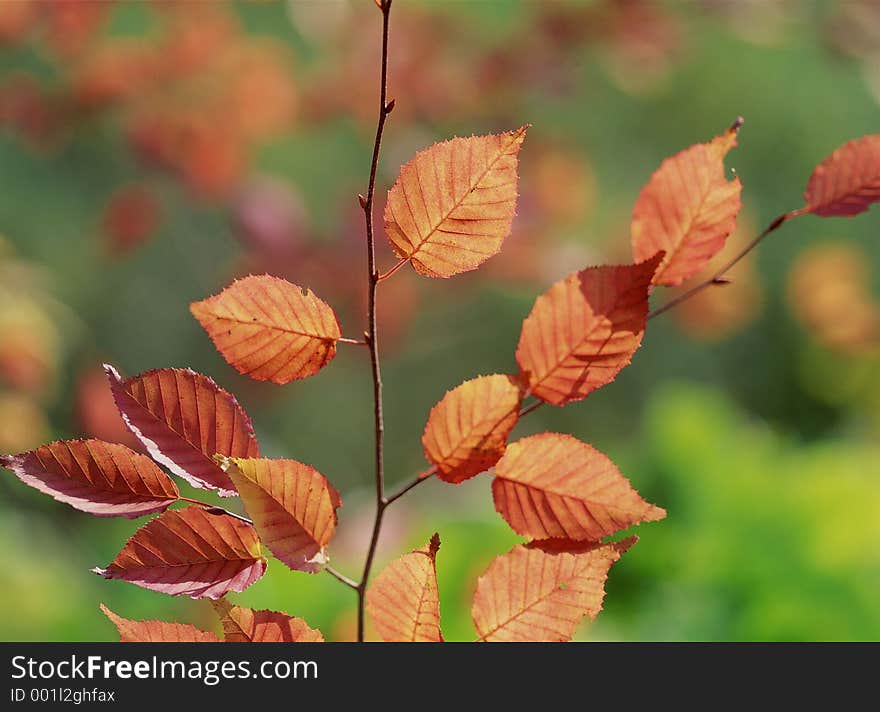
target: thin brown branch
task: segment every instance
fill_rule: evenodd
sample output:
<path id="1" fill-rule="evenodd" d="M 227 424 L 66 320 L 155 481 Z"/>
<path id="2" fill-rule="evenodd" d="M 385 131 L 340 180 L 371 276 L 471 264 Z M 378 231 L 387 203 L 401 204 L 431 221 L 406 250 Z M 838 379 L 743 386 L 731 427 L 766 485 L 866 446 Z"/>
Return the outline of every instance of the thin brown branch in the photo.
<path id="1" fill-rule="evenodd" d="M 436 472 L 436 467 L 433 467 L 428 470 L 418 475 L 412 480 L 403 485 L 395 492 L 385 498 L 385 508 L 420 484 L 429 480 Z"/>
<path id="2" fill-rule="evenodd" d="M 392 0 L 383 0 L 379 6 L 382 12 L 382 47 L 379 113 L 370 170 L 368 189 L 365 197 L 359 197 L 365 216 L 369 289 L 366 339 L 370 353 L 374 390 L 376 512 L 369 546 L 361 579 L 356 588 L 358 596 L 358 641 L 364 641 L 365 605 L 365 594 L 380 534 L 384 511 L 388 504 L 384 492 L 384 425 L 381 375 L 378 340 L 376 299 L 379 275 L 376 265 L 373 223 L 373 207 L 377 169 L 385 122 L 394 107 L 394 102 L 387 102 L 387 85 L 389 18 Z"/>
<path id="3" fill-rule="evenodd" d="M 727 272 L 751 252 L 768 236 L 789 220 L 807 212 L 802 209 L 782 214 L 772 221 L 765 230 L 752 240 L 749 244 L 727 263 L 708 278 L 654 310 L 647 315 L 648 320 L 660 315 L 684 302 L 710 286 L 718 286 L 727 284 L 729 280 L 724 278 Z"/>

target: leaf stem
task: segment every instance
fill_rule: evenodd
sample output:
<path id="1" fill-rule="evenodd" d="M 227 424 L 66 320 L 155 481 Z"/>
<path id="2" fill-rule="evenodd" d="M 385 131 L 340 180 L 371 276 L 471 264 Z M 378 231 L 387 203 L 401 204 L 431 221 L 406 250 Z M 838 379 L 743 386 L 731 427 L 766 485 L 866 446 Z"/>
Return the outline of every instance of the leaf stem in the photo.
<path id="1" fill-rule="evenodd" d="M 384 425 L 381 374 L 378 343 L 376 297 L 380 276 L 376 266 L 373 221 L 373 207 L 377 169 L 382 138 L 386 119 L 393 109 L 394 102 L 386 102 L 387 88 L 389 17 L 392 0 L 383 0 L 379 6 L 382 13 L 382 46 L 379 113 L 371 163 L 369 182 L 366 197 L 359 198 L 365 217 L 369 287 L 368 292 L 368 306 L 366 339 L 370 354 L 374 392 L 376 512 L 369 546 L 361 579 L 355 588 L 358 598 L 358 628 L 357 641 L 364 642 L 365 594 L 379 538 L 384 512 L 388 504 L 384 491 Z"/>
<path id="2" fill-rule="evenodd" d="M 357 591 L 358 589 L 358 583 L 352 579 L 339 572 L 331 566 L 325 565 L 324 570 L 338 580 L 347 586 Z"/>
<path id="3" fill-rule="evenodd" d="M 366 340 L 360 340 L 342 337 L 336 340 L 340 343 L 344 343 L 349 344 L 361 346 L 368 346 L 369 342 Z"/>
<path id="4" fill-rule="evenodd" d="M 253 521 L 246 517 L 230 511 L 220 506 L 215 505 L 198 500 L 185 497 L 179 497 L 177 501 L 185 502 L 203 507 L 211 514 L 220 515 L 227 515 L 237 519 L 248 524 L 253 525 Z"/>
<path id="5" fill-rule="evenodd" d="M 379 275 L 378 280 L 380 282 L 384 281 L 390 277 L 398 270 L 403 266 L 409 262 L 410 258 L 408 257 L 400 260 L 390 269 L 385 273 Z"/>
<path id="6" fill-rule="evenodd" d="M 418 475 L 412 480 L 401 487 L 394 493 L 385 497 L 385 508 L 407 493 L 416 486 L 426 481 L 436 473 L 436 467 L 433 467 L 428 470 Z"/>
<path id="7" fill-rule="evenodd" d="M 784 213 L 776 218 L 740 252 L 711 276 L 693 287 L 652 311 L 647 316 L 648 320 L 660 315 L 684 302 L 710 286 L 728 284 L 724 277 L 726 273 L 752 251 L 768 236 L 789 220 L 805 213 L 805 208 L 793 211 Z"/>
<path id="8" fill-rule="evenodd" d="M 527 406 L 525 406 L 519 411 L 518 418 L 522 418 L 523 416 L 527 415 L 540 407 L 545 403 L 541 400 L 537 400 Z"/>

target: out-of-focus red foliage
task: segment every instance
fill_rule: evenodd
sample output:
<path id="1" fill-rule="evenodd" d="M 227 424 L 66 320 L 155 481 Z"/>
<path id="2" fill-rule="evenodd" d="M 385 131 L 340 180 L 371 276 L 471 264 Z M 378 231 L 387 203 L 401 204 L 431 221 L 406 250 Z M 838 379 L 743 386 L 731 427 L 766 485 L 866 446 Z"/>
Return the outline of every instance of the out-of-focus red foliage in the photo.
<path id="1" fill-rule="evenodd" d="M 161 221 L 159 199 L 146 184 L 129 184 L 118 189 L 112 194 L 105 208 L 102 220 L 102 231 L 107 243 L 108 252 L 115 257 L 124 256 L 152 237 Z"/>
<path id="2" fill-rule="evenodd" d="M 282 43 L 246 33 L 232 6 L 215 3 L 154 3 L 147 6 L 157 26 L 148 36 L 110 36 L 100 32 L 113 3 L 61 0 L 56 2 L 4 3 L 0 13 L 0 39 L 32 42 L 46 49 L 59 87 L 52 103 L 34 77 L 7 77 L 0 92 L 0 118 L 39 143 L 54 123 L 97 114 L 110 114 L 119 122 L 137 155 L 146 163 L 170 171 L 201 197 L 216 199 L 228 197 L 245 176 L 251 152 L 259 142 L 287 128 L 294 117 L 298 100 L 292 71 L 293 55 Z"/>

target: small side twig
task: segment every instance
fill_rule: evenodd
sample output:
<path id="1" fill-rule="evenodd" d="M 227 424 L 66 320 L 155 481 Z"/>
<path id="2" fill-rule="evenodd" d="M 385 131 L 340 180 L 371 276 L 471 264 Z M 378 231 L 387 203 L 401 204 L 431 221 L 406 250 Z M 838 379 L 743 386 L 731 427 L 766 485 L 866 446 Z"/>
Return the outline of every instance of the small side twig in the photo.
<path id="1" fill-rule="evenodd" d="M 654 310 L 647 315 L 648 320 L 656 317 L 675 307 L 711 286 L 727 285 L 730 281 L 724 278 L 727 272 L 750 253 L 767 237 L 787 221 L 802 214 L 807 211 L 801 209 L 782 214 L 772 221 L 765 230 L 756 237 L 742 250 L 734 257 L 717 271 L 713 275 Z"/>

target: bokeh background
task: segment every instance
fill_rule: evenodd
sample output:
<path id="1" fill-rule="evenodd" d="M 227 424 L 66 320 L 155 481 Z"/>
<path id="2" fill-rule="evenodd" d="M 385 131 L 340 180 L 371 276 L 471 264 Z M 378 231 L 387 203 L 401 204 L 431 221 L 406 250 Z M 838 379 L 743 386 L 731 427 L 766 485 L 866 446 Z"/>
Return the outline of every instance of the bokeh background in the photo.
<path id="1" fill-rule="evenodd" d="M 237 394 L 254 420 L 266 455 L 293 457 L 319 467 L 345 494 L 333 563 L 353 576 L 360 567 L 372 513 L 371 384 L 362 351 L 347 348 L 317 377 L 283 387 L 248 382 L 226 365 L 188 311 L 188 303 L 216 292 L 236 275 L 269 271 L 310 287 L 337 309 L 348 337 L 363 331 L 365 254 L 357 192 L 364 191 L 375 121 L 380 16 L 370 0 L 297 2 L 117 2 L 1 0 L 0 10 L 0 452 L 18 452 L 57 438 L 92 436 L 133 444 L 114 410 L 99 364 L 106 360 L 129 375 L 154 367 L 191 366 Z M 758 0 L 539 2 L 397 2 L 392 19 L 390 94 L 397 99 L 378 173 L 382 196 L 413 151 L 447 137 L 533 125 L 521 154 L 521 198 L 514 230 L 501 253 L 476 273 L 430 281 L 403 269 L 382 286 L 380 316 L 385 363 L 389 481 L 403 482 L 425 467 L 419 439 L 429 409 L 448 389 L 477 374 L 512 371 L 519 328 L 536 295 L 557 279 L 588 264 L 629 260 L 629 214 L 638 191 L 663 158 L 746 117 L 739 144 L 726 161 L 744 181 L 744 209 L 729 248 L 740 246 L 778 214 L 798 206 L 813 166 L 843 141 L 877 131 L 880 121 L 880 4 L 868 1 L 827 2 Z M 638 528 L 642 541 L 612 570 L 604 613 L 578 634 L 585 640 L 877 640 L 880 627 L 880 211 L 851 219 L 801 218 L 785 226 L 734 271 L 732 285 L 711 290 L 651 324 L 644 345 L 615 383 L 566 409 L 542 408 L 519 424 L 515 436 L 549 429 L 572 433 L 609 454 L 645 496 L 669 510 L 667 520 Z M 89 517 L 30 490 L 4 470 L 0 482 L 0 638 L 7 640 L 110 640 L 117 634 L 97 608 L 100 601 L 125 617 L 183 620 L 214 627 L 208 603 L 171 598 L 87 573 L 110 560 L 139 522 Z M 518 541 L 492 508 L 486 475 L 460 486 L 426 483 L 389 511 L 378 565 L 441 532 L 438 563 L 446 638 L 471 639 L 470 596 L 488 561 Z M 339 640 L 354 635 L 354 596 L 330 577 L 291 573 L 275 561 L 266 577 L 236 600 L 297 614 Z M 379 261 L 386 269 L 394 260 L 380 232 Z"/>

